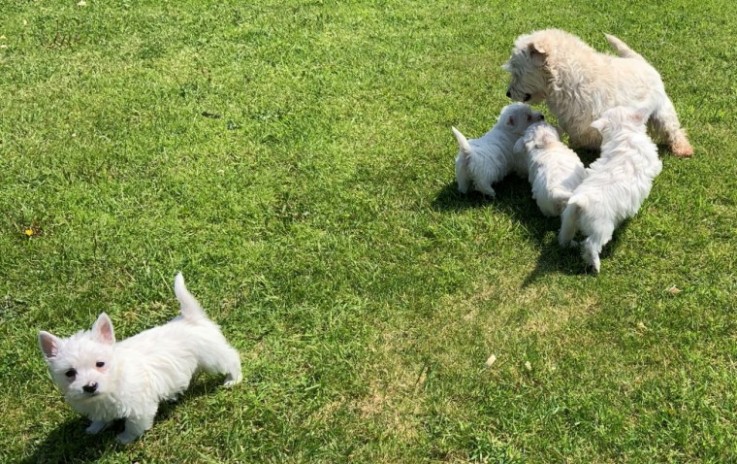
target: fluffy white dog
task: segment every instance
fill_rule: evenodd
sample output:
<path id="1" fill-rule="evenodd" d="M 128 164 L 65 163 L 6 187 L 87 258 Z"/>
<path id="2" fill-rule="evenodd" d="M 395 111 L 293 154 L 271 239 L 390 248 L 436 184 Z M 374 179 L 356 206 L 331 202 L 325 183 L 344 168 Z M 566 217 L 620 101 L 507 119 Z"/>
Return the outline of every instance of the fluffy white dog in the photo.
<path id="1" fill-rule="evenodd" d="M 200 369 L 213 373 L 226 374 L 225 386 L 229 387 L 241 381 L 242 377 L 239 353 L 225 340 L 218 326 L 208 318 L 198 302 L 189 292 L 180 273 L 176 276 L 174 289 L 181 306 L 181 315 L 164 325 L 147 330 L 116 344 L 112 322 L 106 314 L 102 313 L 89 331 L 81 331 L 68 338 L 62 339 L 44 331 L 39 332 L 39 343 L 54 382 L 74 409 L 93 421 L 86 431 L 93 434 L 102 431 L 115 419 L 125 418 L 125 430 L 116 437 L 122 443 L 128 443 L 136 439 L 152 426 L 160 401 L 174 399 L 187 388 L 194 373 Z"/>
<path id="2" fill-rule="evenodd" d="M 544 119 L 542 114 L 531 109 L 527 104 L 516 103 L 504 107 L 496 124 L 484 135 L 478 139 L 467 140 L 465 136 L 453 126 L 452 130 L 459 144 L 459 151 L 455 162 L 458 190 L 462 193 L 466 194 L 472 182 L 475 189 L 491 197 L 495 197 L 495 192 L 491 185 L 501 180 L 512 171 L 522 176 L 527 175 L 527 165 L 525 157 L 517 155 L 512 151 L 516 141 L 524 132 L 529 125 Z"/>
<path id="3" fill-rule="evenodd" d="M 543 214 L 547 216 L 560 216 L 574 190 L 583 180 L 585 176 L 585 168 L 576 153 L 561 142 L 557 130 L 551 125 L 544 122 L 540 122 L 530 126 L 515 145 L 515 153 L 526 153 L 528 160 L 529 178 L 532 188 L 532 195 Z"/>
<path id="4" fill-rule="evenodd" d="M 582 245 L 582 257 L 598 273 L 600 269 L 600 253 L 603 246 L 610 241 L 615 228 L 624 220 L 635 215 L 650 192 L 653 180 L 662 171 L 662 163 L 658 157 L 657 148 L 646 132 L 647 110 L 618 107 L 607 111 L 591 125 L 603 135 L 602 156 L 588 167 L 586 178 L 575 190 L 562 214 L 562 224 L 558 239 L 561 246 L 569 246 L 575 244 L 572 240 L 578 228 L 587 236 Z"/>
<path id="5" fill-rule="evenodd" d="M 645 59 L 616 37 L 609 35 L 605 36 L 619 56 L 599 53 L 575 36 L 560 30 L 548 29 L 521 36 L 516 40 L 511 57 L 502 67 L 511 74 L 511 81 L 506 95 L 514 100 L 532 103 L 545 101 L 574 146 L 598 149 L 601 143 L 600 134 L 590 125 L 607 110 L 619 106 L 629 106 L 646 109 L 649 116 L 649 122 L 658 138 L 666 140 L 673 154 L 680 156 L 692 156 L 693 150 L 680 124 L 674 107 L 666 92 L 660 75 Z"/>

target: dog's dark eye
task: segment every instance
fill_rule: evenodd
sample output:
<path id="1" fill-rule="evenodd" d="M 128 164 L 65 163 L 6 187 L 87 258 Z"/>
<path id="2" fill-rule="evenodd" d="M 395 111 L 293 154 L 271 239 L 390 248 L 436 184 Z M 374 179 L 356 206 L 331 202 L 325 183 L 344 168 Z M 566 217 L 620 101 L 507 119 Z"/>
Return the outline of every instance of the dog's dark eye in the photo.
<path id="1" fill-rule="evenodd" d="M 75 369 L 70 369 L 65 372 L 66 377 L 71 378 L 75 376 L 76 376 L 77 372 Z"/>
<path id="2" fill-rule="evenodd" d="M 104 367 L 105 363 L 106 362 L 99 361 L 96 363 L 96 367 L 100 368 Z"/>

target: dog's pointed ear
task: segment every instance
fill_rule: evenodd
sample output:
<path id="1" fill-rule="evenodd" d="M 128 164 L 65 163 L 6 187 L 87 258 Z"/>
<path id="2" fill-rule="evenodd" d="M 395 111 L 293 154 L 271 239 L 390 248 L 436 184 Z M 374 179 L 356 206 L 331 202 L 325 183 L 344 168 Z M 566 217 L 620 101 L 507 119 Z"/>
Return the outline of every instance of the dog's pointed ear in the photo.
<path id="1" fill-rule="evenodd" d="M 100 315 L 93 325 L 91 330 L 94 337 L 102 343 L 112 345 L 115 341 L 114 328 L 111 320 L 107 314 L 103 312 Z"/>
<path id="2" fill-rule="evenodd" d="M 454 127 L 452 127 L 452 131 L 458 143 L 460 151 L 466 155 L 469 155 L 472 151 L 471 147 L 468 141 L 464 135 L 458 130 Z"/>
<path id="3" fill-rule="evenodd" d="M 61 342 L 61 339 L 48 332 L 44 331 L 40 331 L 38 335 L 38 339 L 40 348 L 44 355 L 46 359 L 54 358 L 58 353 Z"/>
<path id="4" fill-rule="evenodd" d="M 541 43 L 537 42 L 532 42 L 528 44 L 528 53 L 532 61 L 536 66 L 541 67 L 545 64 L 547 58 L 547 54 L 546 49 Z"/>

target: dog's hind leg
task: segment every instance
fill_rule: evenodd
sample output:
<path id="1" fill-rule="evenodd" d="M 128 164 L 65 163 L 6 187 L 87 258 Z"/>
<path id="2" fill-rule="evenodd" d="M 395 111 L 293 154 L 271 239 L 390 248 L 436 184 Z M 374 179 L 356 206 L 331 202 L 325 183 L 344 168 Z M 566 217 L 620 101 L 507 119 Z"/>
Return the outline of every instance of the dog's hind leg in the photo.
<path id="1" fill-rule="evenodd" d="M 496 194 L 493 188 L 489 185 L 478 184 L 474 186 L 476 190 L 491 198 L 495 198 Z"/>
<path id="2" fill-rule="evenodd" d="M 582 250 L 582 257 L 588 264 L 592 266 L 597 274 L 600 272 L 600 254 L 603 246 L 611 240 L 613 232 L 613 228 L 607 228 L 605 229 L 596 231 L 586 238 L 583 243 Z"/>
<path id="3" fill-rule="evenodd" d="M 561 247 L 568 247 L 573 246 L 572 240 L 576 233 L 577 229 L 577 224 L 579 212 L 579 205 L 569 202 L 565 209 L 563 211 L 561 217 L 561 228 L 558 235 L 558 242 Z"/>
<path id="4" fill-rule="evenodd" d="M 456 161 L 456 178 L 458 187 L 458 191 L 463 194 L 467 193 L 471 183 L 471 180 L 467 170 L 466 161 L 459 157 Z"/>
<path id="5" fill-rule="evenodd" d="M 239 352 L 229 345 L 223 336 L 213 336 L 212 341 L 206 352 L 200 353 L 198 357 L 198 367 L 212 374 L 226 374 L 224 386 L 229 387 L 233 386 L 242 380 L 242 376 Z"/>
<path id="6" fill-rule="evenodd" d="M 583 241 L 581 250 L 582 256 L 585 262 L 589 265 L 593 267 L 594 271 L 598 274 L 600 271 L 600 259 L 599 255 L 600 247 L 590 239 L 592 237 L 588 237 L 587 239 Z"/>
<path id="7" fill-rule="evenodd" d="M 670 99 L 664 93 L 661 98 L 661 105 L 653 112 L 649 121 L 658 136 L 666 139 L 673 154 L 680 157 L 688 157 L 693 155 L 693 149 L 684 131 L 681 126 L 675 109 Z"/>
<path id="8" fill-rule="evenodd" d="M 238 352 L 234 349 L 230 348 L 229 353 L 224 360 L 224 365 L 226 372 L 226 377 L 223 385 L 228 388 L 233 386 L 241 382 L 242 378 L 240 359 Z"/>

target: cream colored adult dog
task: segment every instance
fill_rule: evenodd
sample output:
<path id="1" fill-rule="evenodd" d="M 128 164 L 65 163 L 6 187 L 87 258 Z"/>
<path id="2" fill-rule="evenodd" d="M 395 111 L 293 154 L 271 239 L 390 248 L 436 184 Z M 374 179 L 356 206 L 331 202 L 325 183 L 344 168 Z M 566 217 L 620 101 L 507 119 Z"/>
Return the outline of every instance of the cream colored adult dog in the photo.
<path id="1" fill-rule="evenodd" d="M 680 156 L 692 156 L 693 149 L 680 125 L 674 106 L 667 95 L 660 74 L 641 56 L 616 37 L 605 35 L 618 56 L 599 53 L 575 36 L 557 29 L 546 29 L 517 37 L 510 60 L 502 67 L 512 75 L 507 95 L 511 99 L 528 103 L 546 102 L 562 129 L 569 134 L 572 145 L 584 148 L 599 149 L 601 144 L 601 134 L 590 125 L 607 110 L 619 106 L 631 106 L 645 109 L 650 114 L 648 122 L 657 139 L 667 141 L 673 154 Z"/>

